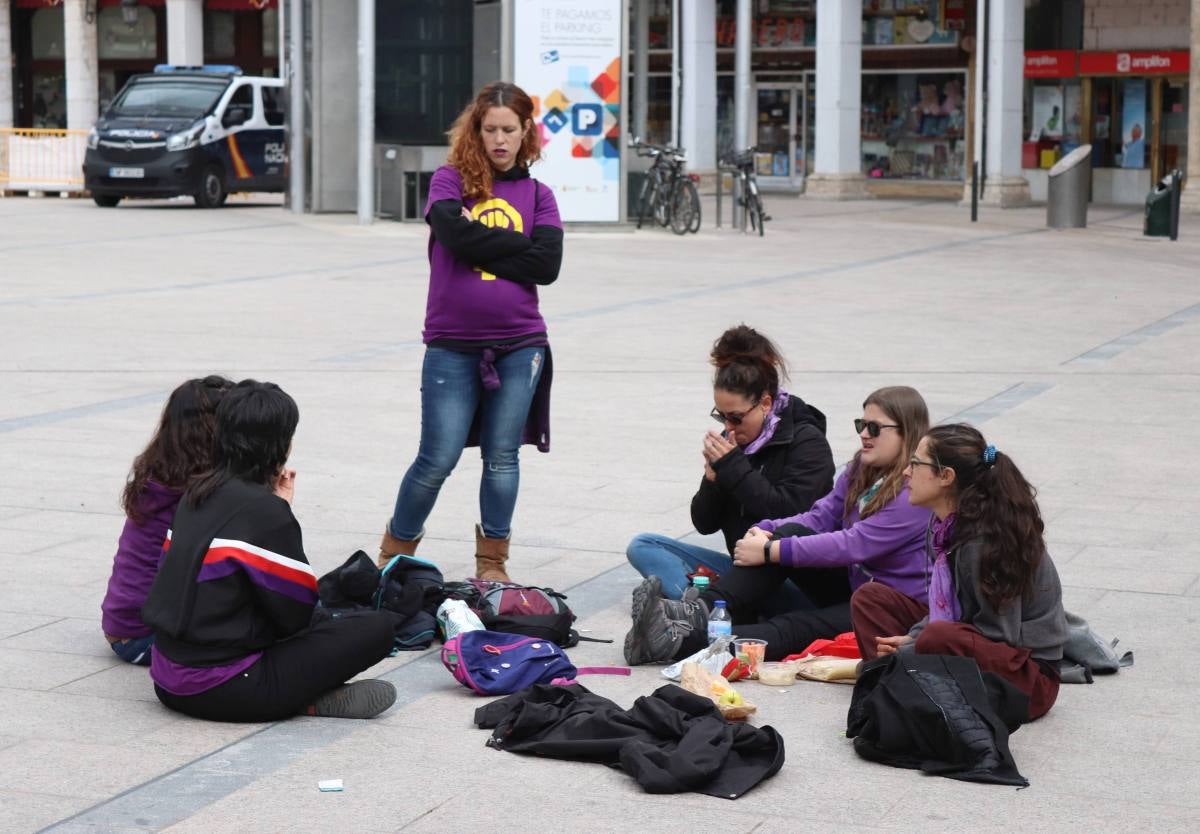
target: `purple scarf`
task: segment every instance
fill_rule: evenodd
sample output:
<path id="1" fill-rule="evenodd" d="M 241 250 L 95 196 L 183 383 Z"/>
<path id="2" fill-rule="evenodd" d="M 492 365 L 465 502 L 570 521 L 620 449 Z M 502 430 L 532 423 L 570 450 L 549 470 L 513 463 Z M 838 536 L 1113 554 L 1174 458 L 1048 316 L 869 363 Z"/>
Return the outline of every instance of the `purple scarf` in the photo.
<path id="1" fill-rule="evenodd" d="M 780 420 L 780 414 L 788 407 L 789 395 L 784 391 L 780 390 L 773 403 L 772 409 L 766 416 L 759 435 L 743 449 L 743 453 L 748 455 L 756 453 L 771 440 Z"/>
<path id="2" fill-rule="evenodd" d="M 956 622 L 961 619 L 961 607 L 956 595 L 953 578 L 947 557 L 946 543 L 952 534 L 955 520 L 955 513 L 951 513 L 944 519 L 939 520 L 935 518 L 932 525 L 932 545 L 934 560 L 929 588 L 929 622 L 947 621 Z"/>

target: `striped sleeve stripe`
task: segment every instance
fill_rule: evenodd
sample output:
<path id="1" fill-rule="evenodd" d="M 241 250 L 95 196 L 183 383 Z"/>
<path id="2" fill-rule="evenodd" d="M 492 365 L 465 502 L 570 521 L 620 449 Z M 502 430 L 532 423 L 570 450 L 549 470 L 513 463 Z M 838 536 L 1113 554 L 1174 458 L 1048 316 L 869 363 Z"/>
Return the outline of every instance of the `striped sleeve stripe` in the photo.
<path id="1" fill-rule="evenodd" d="M 172 535 L 172 531 L 169 527 L 166 533 L 166 537 L 162 546 L 162 550 L 165 552 L 169 550 L 171 542 Z"/>
<path id="2" fill-rule="evenodd" d="M 204 559 L 204 565 L 211 565 L 228 560 L 235 560 L 269 575 L 292 582 L 315 592 L 317 588 L 317 579 L 311 566 L 306 563 L 283 556 L 261 547 L 237 540 L 213 539 Z"/>

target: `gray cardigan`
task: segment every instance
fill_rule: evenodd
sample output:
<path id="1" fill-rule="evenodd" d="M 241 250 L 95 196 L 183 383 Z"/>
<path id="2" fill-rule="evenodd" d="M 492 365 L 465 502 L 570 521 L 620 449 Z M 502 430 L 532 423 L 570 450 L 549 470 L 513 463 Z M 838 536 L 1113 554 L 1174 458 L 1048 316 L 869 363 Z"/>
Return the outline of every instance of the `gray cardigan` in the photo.
<path id="1" fill-rule="evenodd" d="M 979 539 L 973 539 L 955 546 L 949 553 L 954 572 L 955 590 L 961 609 L 961 622 L 973 626 L 987 639 L 1030 650 L 1033 658 L 1053 662 L 1061 660 L 1068 631 L 1060 581 L 1055 567 L 1048 553 L 1040 560 L 1028 598 L 1018 598 L 1008 601 L 1000 612 L 993 609 L 979 589 L 978 565 L 982 554 L 982 544 Z M 908 635 L 915 640 L 928 623 L 928 615 L 911 628 Z M 927 540 L 927 555 L 931 566 L 933 555 Z"/>

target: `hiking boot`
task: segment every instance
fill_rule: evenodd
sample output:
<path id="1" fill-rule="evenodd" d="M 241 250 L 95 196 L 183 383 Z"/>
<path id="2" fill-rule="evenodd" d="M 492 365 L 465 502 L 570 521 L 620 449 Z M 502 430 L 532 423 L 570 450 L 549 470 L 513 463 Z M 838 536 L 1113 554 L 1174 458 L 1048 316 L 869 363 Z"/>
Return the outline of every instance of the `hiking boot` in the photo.
<path id="1" fill-rule="evenodd" d="M 692 585 L 685 590 L 681 599 L 677 601 L 668 599 L 664 599 L 667 616 L 673 620 L 691 623 L 694 629 L 706 630 L 710 612 L 708 607 L 700 597 L 700 590 Z"/>
<path id="2" fill-rule="evenodd" d="M 624 641 L 624 657 L 629 666 L 651 663 L 667 663 L 672 661 L 682 645 L 685 637 L 693 631 L 694 626 L 691 619 L 674 619 L 668 615 L 668 604 L 678 606 L 684 604 L 663 599 L 658 593 L 661 589 L 661 581 L 656 577 L 650 576 L 634 591 L 632 608 L 633 624 Z"/>
<path id="3" fill-rule="evenodd" d="M 396 700 L 396 691 L 394 685 L 386 681 L 374 679 L 353 682 L 321 695 L 305 712 L 310 716 L 356 719 L 369 719 L 387 710 Z"/>
<path id="4" fill-rule="evenodd" d="M 390 533 L 390 523 L 385 528 L 377 558 L 377 566 L 381 569 L 386 566 L 391 559 L 397 555 L 413 556 L 424 534 L 424 530 L 414 540 L 406 540 L 398 539 Z"/>
<path id="5" fill-rule="evenodd" d="M 481 526 L 477 523 L 475 527 L 476 537 L 476 577 L 483 580 L 502 582 L 512 582 L 506 572 L 505 565 L 508 557 L 511 535 L 502 539 L 490 538 L 485 535 Z"/>

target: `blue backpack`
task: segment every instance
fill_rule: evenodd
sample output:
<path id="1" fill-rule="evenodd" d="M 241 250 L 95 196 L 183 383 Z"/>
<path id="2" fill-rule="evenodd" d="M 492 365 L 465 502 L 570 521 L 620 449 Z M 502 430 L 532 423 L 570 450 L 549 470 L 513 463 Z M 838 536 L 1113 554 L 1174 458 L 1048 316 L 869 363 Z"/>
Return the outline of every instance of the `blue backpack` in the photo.
<path id="1" fill-rule="evenodd" d="M 629 675 L 629 668 L 611 667 L 577 669 L 553 640 L 482 630 L 462 632 L 445 643 L 441 653 L 442 662 L 460 684 L 481 695 L 506 695 L 539 683 L 548 684 L 573 681 L 579 674 L 600 673 Z"/>

